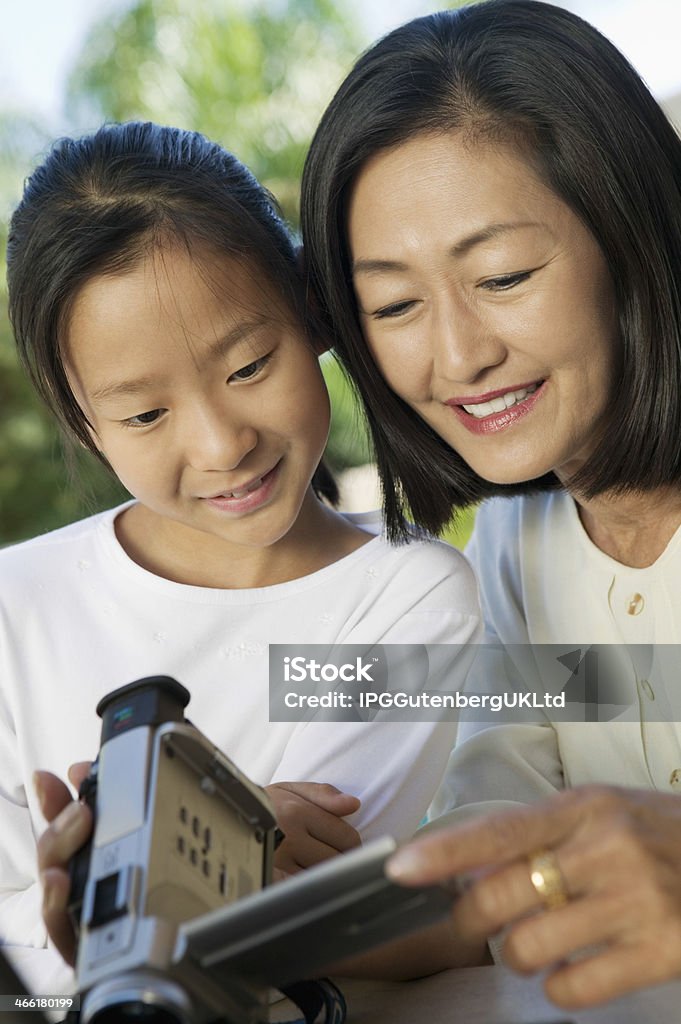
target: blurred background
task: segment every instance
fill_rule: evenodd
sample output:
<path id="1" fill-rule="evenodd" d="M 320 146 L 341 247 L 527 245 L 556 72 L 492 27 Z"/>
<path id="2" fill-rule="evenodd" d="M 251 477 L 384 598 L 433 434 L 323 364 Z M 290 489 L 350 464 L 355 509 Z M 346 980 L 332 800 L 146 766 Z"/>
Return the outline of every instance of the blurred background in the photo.
<path id="1" fill-rule="evenodd" d="M 0 546 L 52 529 L 125 499 L 126 495 L 96 462 L 79 451 L 69 471 L 57 432 L 34 398 L 16 362 L 7 314 L 4 257 L 8 217 L 21 194 L 22 181 L 58 135 L 87 133 L 106 120 L 148 119 L 199 130 L 233 150 L 277 196 L 294 230 L 298 219 L 298 186 L 306 148 L 317 120 L 355 58 L 371 41 L 407 19 L 457 4 L 403 0 L 25 0 L 5 3 L 0 48 L 0 234 L 2 258 L 0 293 Z M 562 4 L 594 23 L 626 53 L 676 122 L 681 123 L 680 3 L 670 0 L 573 0 Z M 369 449 L 359 413 L 334 359 L 325 356 L 324 368 L 334 409 L 328 455 L 331 466 L 346 482 L 347 508 L 376 507 Z M 468 511 L 447 532 L 448 539 L 462 545 L 470 530 L 474 512 Z"/>

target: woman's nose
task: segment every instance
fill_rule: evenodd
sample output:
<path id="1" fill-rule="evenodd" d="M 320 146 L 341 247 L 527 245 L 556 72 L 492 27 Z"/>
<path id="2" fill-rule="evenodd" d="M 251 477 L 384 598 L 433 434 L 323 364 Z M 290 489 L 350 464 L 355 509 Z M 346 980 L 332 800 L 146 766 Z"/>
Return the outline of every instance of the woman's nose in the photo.
<path id="1" fill-rule="evenodd" d="M 433 372 L 436 377 L 453 383 L 464 384 L 473 382 L 487 370 L 502 363 L 507 356 L 507 349 L 500 337 L 471 310 L 458 304 L 448 303 L 440 312 L 433 327 L 432 342 Z"/>

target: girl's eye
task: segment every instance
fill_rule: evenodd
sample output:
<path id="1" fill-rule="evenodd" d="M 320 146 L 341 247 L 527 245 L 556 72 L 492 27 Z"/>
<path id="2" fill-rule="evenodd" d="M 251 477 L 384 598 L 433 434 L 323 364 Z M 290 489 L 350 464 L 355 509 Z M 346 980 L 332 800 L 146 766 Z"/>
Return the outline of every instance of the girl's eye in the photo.
<path id="1" fill-rule="evenodd" d="M 415 300 L 405 300 L 388 305 L 375 311 L 372 315 L 374 319 L 381 319 L 398 317 L 405 313 L 415 305 Z"/>
<path id="2" fill-rule="evenodd" d="M 157 421 L 162 414 L 164 410 L 160 409 L 154 409 L 132 417 L 130 417 L 122 421 L 125 426 L 136 427 L 143 427 L 151 424 Z"/>
<path id="3" fill-rule="evenodd" d="M 270 359 L 270 354 L 252 362 L 231 374 L 227 381 L 233 381 L 237 382 L 251 380 L 259 374 Z"/>
<path id="4" fill-rule="evenodd" d="M 493 278 L 487 280 L 481 283 L 480 287 L 490 291 L 504 291 L 509 290 L 521 283 L 530 278 L 532 271 L 526 271 Z"/>

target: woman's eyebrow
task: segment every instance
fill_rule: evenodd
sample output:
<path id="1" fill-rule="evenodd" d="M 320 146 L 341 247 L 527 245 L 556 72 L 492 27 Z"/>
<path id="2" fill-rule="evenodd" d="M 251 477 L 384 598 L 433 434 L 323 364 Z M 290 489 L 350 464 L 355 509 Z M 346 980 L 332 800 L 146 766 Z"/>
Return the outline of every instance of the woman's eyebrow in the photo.
<path id="1" fill-rule="evenodd" d="M 526 221 L 502 222 L 487 225 L 453 244 L 448 251 L 450 256 L 457 258 L 467 255 L 475 246 L 491 240 L 503 234 L 526 228 L 540 228 L 544 226 L 536 222 Z M 406 272 L 410 269 L 408 264 L 398 260 L 364 258 L 360 257 L 352 262 L 352 274 L 398 273 Z"/>

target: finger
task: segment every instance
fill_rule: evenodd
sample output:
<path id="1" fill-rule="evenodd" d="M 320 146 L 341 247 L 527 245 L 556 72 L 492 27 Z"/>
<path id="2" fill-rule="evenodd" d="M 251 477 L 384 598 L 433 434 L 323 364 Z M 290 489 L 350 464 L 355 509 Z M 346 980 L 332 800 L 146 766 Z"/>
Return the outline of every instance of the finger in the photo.
<path id="1" fill-rule="evenodd" d="M 351 849 L 361 845 L 361 839 L 358 831 L 343 818 L 322 809 L 316 805 L 298 798 L 290 805 L 281 804 L 278 809 L 278 815 L 280 826 L 290 843 L 307 836 L 333 849 L 336 853 Z"/>
<path id="2" fill-rule="evenodd" d="M 331 784 L 308 782 L 284 782 L 273 784 L 277 787 L 297 795 L 323 809 L 338 816 L 344 816 L 354 813 L 361 805 L 361 801 L 356 797 L 343 792 Z"/>
<path id="3" fill-rule="evenodd" d="M 61 811 L 40 837 L 37 846 L 39 867 L 41 871 L 54 867 L 63 868 L 88 838 L 92 829 L 92 815 L 88 807 L 72 800 L 65 809 Z"/>
<path id="4" fill-rule="evenodd" d="M 506 965 L 522 973 L 530 974 L 555 965 L 590 947 L 599 947 L 611 942 L 620 932 L 622 913 L 622 898 L 617 896 L 597 896 L 576 900 L 560 908 L 541 912 L 514 925 L 507 934 L 503 947 L 503 958 Z"/>
<path id="5" fill-rule="evenodd" d="M 74 763 L 70 766 L 67 773 L 69 780 L 77 791 L 80 789 L 80 786 L 89 773 L 92 765 L 92 761 L 83 761 Z"/>
<path id="6" fill-rule="evenodd" d="M 70 880 L 66 872 L 57 868 L 50 868 L 42 873 L 41 879 L 43 886 L 43 917 L 50 937 L 66 962 L 73 965 L 75 953 L 75 935 L 67 912 L 67 908 L 70 886 Z"/>
<path id="7" fill-rule="evenodd" d="M 465 934 L 488 936 L 495 934 L 507 925 L 525 915 L 541 908 L 541 902 L 530 881 L 529 868 L 525 861 L 481 874 L 470 884 L 465 886 L 456 904 L 455 912 L 458 928 Z"/>
<path id="8" fill-rule="evenodd" d="M 329 813 L 324 811 L 320 811 L 315 815 L 311 816 L 308 822 L 308 831 L 311 837 L 322 844 L 328 846 L 336 853 L 343 852 L 361 846 L 361 838 L 359 832 L 345 820 Z"/>
<path id="9" fill-rule="evenodd" d="M 617 946 L 570 964 L 560 966 L 549 975 L 544 986 L 548 997 L 559 1006 L 569 1009 L 577 1009 L 597 1005 L 635 990 L 669 980 L 678 974 L 679 964 L 674 973 L 670 973 L 666 965 L 660 961 L 659 948 L 637 945 L 629 947 Z"/>
<path id="10" fill-rule="evenodd" d="M 55 775 L 46 771 L 35 771 L 33 775 L 33 784 L 40 803 L 42 813 L 47 821 L 52 821 L 72 800 L 71 794 L 64 782 Z"/>
<path id="11" fill-rule="evenodd" d="M 306 834 L 300 834 L 290 842 L 285 840 L 275 852 L 274 863 L 278 869 L 294 873 L 312 866 L 323 861 L 328 860 L 338 855 L 339 851 L 335 848 Z"/>
<path id="12" fill-rule="evenodd" d="M 492 815 L 451 828 L 433 829 L 429 834 L 417 839 L 398 850 L 388 862 L 386 872 L 392 880 L 405 884 L 421 884 L 435 882 L 484 865 L 505 863 L 518 857 L 525 857 L 542 847 L 554 847 L 578 825 L 582 809 L 572 793 L 560 794 L 549 801 Z"/>

